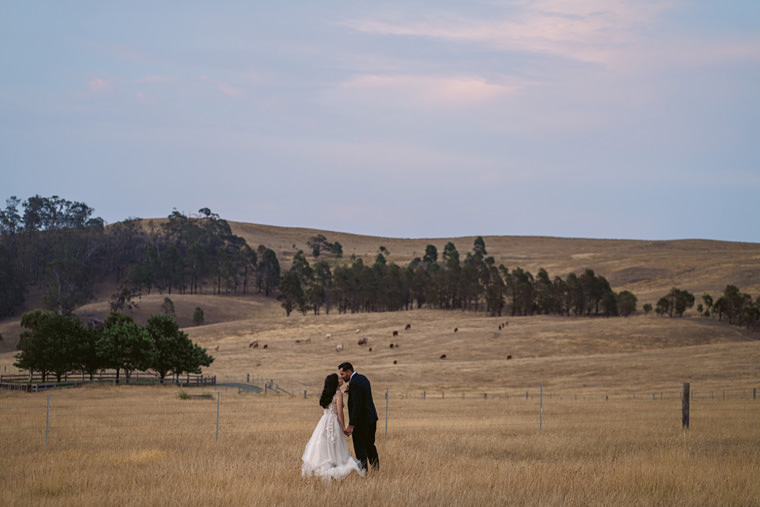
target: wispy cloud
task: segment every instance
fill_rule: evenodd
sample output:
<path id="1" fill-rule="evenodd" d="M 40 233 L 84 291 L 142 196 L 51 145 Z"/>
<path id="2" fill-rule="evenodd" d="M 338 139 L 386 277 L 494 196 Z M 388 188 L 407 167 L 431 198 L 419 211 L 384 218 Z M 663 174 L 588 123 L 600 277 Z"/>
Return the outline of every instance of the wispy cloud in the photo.
<path id="1" fill-rule="evenodd" d="M 613 66 L 619 53 L 630 49 L 636 39 L 634 33 L 642 25 L 652 22 L 660 12 L 668 7 L 668 2 L 630 2 L 623 0 L 590 0 L 569 2 L 560 0 L 535 0 L 521 3 L 496 17 L 478 18 L 453 13 L 412 17 L 383 17 L 357 20 L 349 22 L 349 26 L 360 32 L 385 35 L 412 36 L 484 45 L 499 50 L 555 55 L 579 61 Z"/>
<path id="2" fill-rule="evenodd" d="M 108 89 L 110 86 L 109 82 L 101 78 L 92 78 L 87 84 L 89 89 L 93 92 L 99 92 Z"/>
<path id="3" fill-rule="evenodd" d="M 456 107 L 480 104 L 501 97 L 515 93 L 521 88 L 517 83 L 509 84 L 490 82 L 478 76 L 444 76 L 386 75 L 364 74 L 349 79 L 341 84 L 341 93 L 347 93 L 359 98 L 367 98 L 371 96 L 382 99 L 386 102 L 401 103 L 407 106 L 432 107 Z"/>

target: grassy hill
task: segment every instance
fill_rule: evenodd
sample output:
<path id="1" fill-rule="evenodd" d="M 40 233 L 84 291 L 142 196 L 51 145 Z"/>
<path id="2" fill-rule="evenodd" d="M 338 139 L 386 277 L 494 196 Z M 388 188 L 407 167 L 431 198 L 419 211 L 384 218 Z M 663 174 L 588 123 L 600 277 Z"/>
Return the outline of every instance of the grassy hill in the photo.
<path id="1" fill-rule="evenodd" d="M 629 390 L 666 388 L 691 379 L 713 387 L 748 385 L 760 378 L 760 334 L 695 316 L 693 309 L 682 320 L 640 315 L 629 318 L 495 317 L 457 311 L 423 310 L 375 314 L 286 316 L 276 300 L 259 296 L 171 295 L 178 320 L 194 340 L 210 350 L 217 360 L 207 372 L 229 380 L 271 378 L 294 391 L 319 389 L 323 376 L 342 360 L 348 360 L 383 384 L 405 389 L 461 389 L 463 385 L 503 389 L 543 383 L 557 389 L 585 390 L 608 389 Z M 615 291 L 630 290 L 639 297 L 639 304 L 654 303 L 673 286 L 693 292 L 698 299 L 705 291 L 717 296 L 728 282 L 755 296 L 760 292 L 760 245 L 702 240 L 652 241 L 486 236 L 487 253 L 510 268 L 519 266 L 534 273 L 543 266 L 553 278 L 589 268 L 608 279 Z M 454 242 L 461 255 L 471 250 L 475 237 L 414 239 L 381 238 L 332 232 L 231 222 L 234 233 L 245 238 L 253 247 L 263 244 L 275 250 L 284 269 L 299 248 L 308 253 L 307 239 L 319 233 L 343 245 L 344 257 L 329 262 L 348 262 L 352 254 L 371 262 L 383 246 L 390 252 L 388 260 L 403 265 L 424 253 L 426 245 L 434 244 L 440 252 L 448 241 Z M 0 333 L 6 338 L 0 349 L 0 372 L 10 370 L 19 328 L 16 319 L 0 322 Z M 143 296 L 133 316 L 143 323 L 151 313 L 159 313 L 165 294 Z M 100 287 L 100 299 L 78 310 L 80 315 L 102 317 L 108 312 L 109 287 Z M 196 305 L 205 311 L 205 324 L 194 328 L 190 317 Z M 368 346 L 358 346 L 358 337 L 368 337 Z M 262 347 L 254 349 L 248 345 L 256 339 Z M 336 352 L 337 343 L 345 346 L 343 352 Z"/>

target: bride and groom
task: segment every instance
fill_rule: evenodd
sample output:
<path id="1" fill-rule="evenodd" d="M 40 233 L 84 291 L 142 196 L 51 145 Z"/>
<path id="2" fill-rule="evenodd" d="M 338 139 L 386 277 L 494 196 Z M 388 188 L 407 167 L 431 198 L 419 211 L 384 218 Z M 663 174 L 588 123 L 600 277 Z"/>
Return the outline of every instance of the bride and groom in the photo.
<path id="1" fill-rule="evenodd" d="M 319 403 L 323 410 L 323 414 L 306 446 L 302 459 L 302 476 L 316 475 L 332 479 L 341 479 L 353 471 L 364 477 L 368 466 L 375 469 L 379 468 L 379 460 L 375 443 L 376 424 L 378 419 L 372 396 L 370 382 L 366 377 L 355 372 L 351 363 L 345 362 L 338 366 L 338 374 L 327 375 Z M 345 383 L 349 384 L 346 390 L 349 419 L 346 425 L 343 412 L 344 396 L 340 388 Z M 349 454 L 345 437 L 352 436 L 356 459 Z"/>

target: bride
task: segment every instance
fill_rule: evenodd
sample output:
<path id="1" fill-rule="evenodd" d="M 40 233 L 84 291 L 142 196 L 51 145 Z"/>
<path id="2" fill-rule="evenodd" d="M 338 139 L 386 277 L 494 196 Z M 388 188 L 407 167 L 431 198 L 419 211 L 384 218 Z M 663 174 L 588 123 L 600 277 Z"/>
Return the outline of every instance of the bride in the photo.
<path id="1" fill-rule="evenodd" d="M 344 433 L 343 395 L 339 388 L 342 382 L 336 373 L 326 376 L 324 387 L 319 403 L 323 410 L 323 414 L 306 446 L 305 450 L 302 456 L 302 476 L 307 477 L 312 474 L 330 479 L 341 479 L 355 470 L 362 477 L 365 473 L 360 462 L 349 454 Z"/>

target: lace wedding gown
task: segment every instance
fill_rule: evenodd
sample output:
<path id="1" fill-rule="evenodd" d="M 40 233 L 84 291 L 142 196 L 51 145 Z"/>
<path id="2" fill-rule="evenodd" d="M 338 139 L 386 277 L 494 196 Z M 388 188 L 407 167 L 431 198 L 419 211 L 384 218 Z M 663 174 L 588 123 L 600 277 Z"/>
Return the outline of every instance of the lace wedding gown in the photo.
<path id="1" fill-rule="evenodd" d="M 306 446 L 302 459 L 302 476 L 307 477 L 313 474 L 330 479 L 342 479 L 354 470 L 363 477 L 365 473 L 361 467 L 361 463 L 349 454 L 345 436 L 338 418 L 335 400 L 333 400 L 327 408 L 323 409 L 323 414 Z"/>

